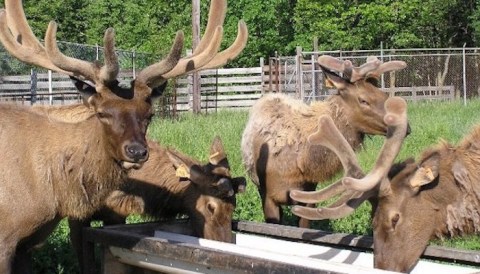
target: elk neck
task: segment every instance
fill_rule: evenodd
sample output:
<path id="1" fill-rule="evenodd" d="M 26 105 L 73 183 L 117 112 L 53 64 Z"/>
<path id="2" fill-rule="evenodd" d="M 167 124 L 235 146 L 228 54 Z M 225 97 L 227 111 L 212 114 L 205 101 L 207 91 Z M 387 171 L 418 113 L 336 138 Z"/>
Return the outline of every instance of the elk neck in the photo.
<path id="1" fill-rule="evenodd" d="M 37 161 L 56 163 L 43 170 L 42 177 L 48 179 L 59 202 L 58 209 L 61 216 L 81 218 L 93 213 L 94 209 L 99 207 L 102 200 L 113 190 L 118 188 L 126 178 L 126 171 L 122 169 L 118 162 L 110 152 L 111 148 L 103 131 L 100 121 L 94 116 L 88 119 L 77 123 L 64 123 L 56 121 L 48 121 L 50 131 L 55 133 L 44 138 L 51 138 L 50 143 L 55 145 L 44 146 L 41 153 L 37 154 Z"/>

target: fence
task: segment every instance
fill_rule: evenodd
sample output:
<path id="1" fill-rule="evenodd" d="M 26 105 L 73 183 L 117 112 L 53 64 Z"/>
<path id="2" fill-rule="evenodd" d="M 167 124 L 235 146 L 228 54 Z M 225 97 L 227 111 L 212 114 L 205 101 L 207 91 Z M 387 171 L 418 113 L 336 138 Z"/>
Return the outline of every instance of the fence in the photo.
<path id="1" fill-rule="evenodd" d="M 322 100 L 333 92 L 324 86 L 323 75 L 316 61 L 319 55 L 326 54 L 351 60 L 357 66 L 365 62 L 367 56 L 373 55 L 384 61 L 395 60 L 404 60 L 408 65 L 406 69 L 381 75 L 380 84 L 385 91 L 397 96 L 401 96 L 409 100 L 450 100 L 458 98 L 466 99 L 480 95 L 480 48 L 383 50 L 359 51 L 338 51 L 306 52 L 298 47 L 296 56 L 279 56 L 271 57 L 266 65 L 260 60 L 260 67 L 210 70 L 201 72 L 201 108 L 203 112 L 208 112 L 221 108 L 243 108 L 248 107 L 265 92 L 278 92 L 289 93 L 308 102 L 314 100 Z M 0 101 L 14 101 L 24 104 L 65 104 L 79 101 L 80 97 L 68 77 L 25 65 L 0 49 Z M 158 108 L 167 115 L 181 111 L 192 110 L 192 81 L 190 76 L 176 79 L 173 86 L 161 102 Z M 152 55 L 126 51 L 117 51 L 122 72 L 120 80 L 130 81 L 137 70 L 159 59 Z M 103 59 L 103 48 L 67 43 L 59 43 L 61 50 L 70 56 L 90 61 Z"/>
<path id="2" fill-rule="evenodd" d="M 201 81 L 201 110 L 207 112 L 221 108 L 242 108 L 249 107 L 261 96 L 265 78 L 262 67 L 254 67 L 252 68 L 239 68 L 227 69 L 205 70 L 200 73 Z M 192 78 L 191 75 L 175 80 L 174 96 L 176 97 L 176 108 L 181 111 L 190 110 L 192 106 Z"/>
<path id="3" fill-rule="evenodd" d="M 450 100 L 456 98 L 465 99 L 480 96 L 480 48 L 417 49 L 405 49 L 342 51 L 327 51 L 307 52 L 298 47 L 296 56 L 277 56 L 269 58 L 269 67 L 272 72 L 268 83 L 271 91 L 293 93 L 307 101 L 320 100 L 329 95 L 331 91 L 324 86 L 321 70 L 316 62 L 319 55 L 326 54 L 350 60 L 357 66 L 365 62 L 368 56 L 376 56 L 383 61 L 396 60 L 404 60 L 408 65 L 406 69 L 396 72 L 387 73 L 380 78 L 380 85 L 384 90 L 403 97 L 409 100 Z"/>

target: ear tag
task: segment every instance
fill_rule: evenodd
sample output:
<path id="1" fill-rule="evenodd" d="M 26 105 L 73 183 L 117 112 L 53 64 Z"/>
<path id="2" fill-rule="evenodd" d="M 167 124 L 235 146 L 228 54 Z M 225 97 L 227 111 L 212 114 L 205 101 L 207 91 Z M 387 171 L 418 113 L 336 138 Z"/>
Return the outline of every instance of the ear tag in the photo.
<path id="1" fill-rule="evenodd" d="M 189 169 L 185 164 L 181 164 L 176 170 L 176 176 L 182 178 L 190 178 L 190 174 Z"/>
<path id="2" fill-rule="evenodd" d="M 217 159 L 220 154 L 219 152 L 217 152 L 213 153 L 211 156 L 210 154 L 209 161 L 212 165 L 217 165 L 220 161 L 222 159 Z"/>
<path id="3" fill-rule="evenodd" d="M 435 178 L 433 174 L 433 170 L 432 172 L 431 168 L 426 168 L 425 175 L 428 179 L 430 181 L 434 180 Z"/>

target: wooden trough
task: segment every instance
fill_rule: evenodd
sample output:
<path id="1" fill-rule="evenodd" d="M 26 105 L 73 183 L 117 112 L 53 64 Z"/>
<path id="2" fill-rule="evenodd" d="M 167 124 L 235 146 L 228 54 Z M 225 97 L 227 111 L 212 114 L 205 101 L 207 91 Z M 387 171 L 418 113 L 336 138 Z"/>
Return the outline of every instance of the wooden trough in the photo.
<path id="1" fill-rule="evenodd" d="M 110 226 L 102 228 L 88 228 L 84 230 L 84 243 L 86 259 L 83 263 L 87 273 L 98 273 L 93 260 L 92 251 L 95 244 L 100 246 L 102 260 L 100 273 L 142 273 L 150 271 L 162 273 L 330 273 L 394 273 L 373 268 L 372 241 L 371 237 L 363 236 L 359 237 L 347 234 L 335 234 L 309 229 L 250 222 L 233 222 L 235 243 L 225 243 L 198 238 L 178 233 L 180 231 L 188 231 L 188 224 L 186 220 L 179 220 L 172 223 L 156 223 Z M 480 273 L 480 252 L 430 246 L 412 273 Z"/>

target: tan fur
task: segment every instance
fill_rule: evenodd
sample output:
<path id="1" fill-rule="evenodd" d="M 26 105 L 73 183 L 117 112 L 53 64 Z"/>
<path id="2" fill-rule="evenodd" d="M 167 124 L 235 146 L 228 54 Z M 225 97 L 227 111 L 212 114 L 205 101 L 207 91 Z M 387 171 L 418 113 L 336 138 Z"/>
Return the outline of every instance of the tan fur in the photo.
<path id="1" fill-rule="evenodd" d="M 439 238 L 480 233 L 480 126 L 477 126 L 456 146 L 443 141 L 422 153 L 417 162 L 408 164 L 398 172 L 392 175 L 390 192 L 379 196 L 377 201 L 375 201 L 373 222 L 375 247 L 375 267 L 394 271 L 407 272 L 414 266 L 431 238 Z M 417 188 L 412 188 L 409 181 L 415 178 L 414 174 L 424 166 L 433 171 L 438 172 L 433 180 L 424 186 Z M 398 221 L 393 223 L 392 218 L 398 214 Z"/>
<path id="2" fill-rule="evenodd" d="M 105 200 L 105 207 L 101 210 L 96 212 L 92 219 L 101 220 L 106 224 L 115 224 L 124 223 L 126 217 L 131 214 L 141 214 L 163 219 L 175 217 L 180 214 L 187 214 L 190 219 L 190 233 L 196 236 L 219 241 L 232 242 L 232 230 L 231 226 L 233 211 L 235 207 L 235 196 L 232 188 L 232 196 L 225 195 L 215 186 L 221 178 L 228 178 L 237 192 L 239 185 L 235 186 L 235 180 L 239 179 L 231 177 L 227 158 L 222 158 L 218 164 L 203 164 L 179 152 L 163 147 L 154 141 L 149 141 L 150 158 L 141 169 L 129 171 L 129 180 L 117 190 L 111 193 Z M 176 174 L 176 165 L 166 154 L 173 154 L 182 159 L 182 164 L 190 169 L 194 166 L 202 167 L 204 174 L 193 179 L 179 178 Z M 81 228 L 90 224 L 91 218 L 84 220 L 70 220 L 71 240 L 77 252 L 80 262 L 82 261 L 81 234 Z M 213 151 L 213 153 L 225 155 L 222 148 Z"/>
<path id="3" fill-rule="evenodd" d="M 342 87 L 338 94 L 330 97 L 325 102 L 314 102 L 309 105 L 283 94 L 268 94 L 258 100 L 250 111 L 249 118 L 242 136 L 241 147 L 243 161 L 248 174 L 254 183 L 258 186 L 263 205 L 266 222 L 281 222 L 281 205 L 292 204 L 287 194 L 291 189 L 308 190 L 314 190 L 317 183 L 328 179 L 335 175 L 341 168 L 341 164 L 336 155 L 325 147 L 309 145 L 306 138 L 318 129 L 318 120 L 321 115 L 329 115 L 352 147 L 356 150 L 361 146 L 365 134 L 385 134 L 386 128 L 383 118 L 385 110 L 383 105 L 388 96 L 363 79 L 351 85 L 342 79 L 334 79 L 337 85 Z M 368 101 L 368 105 L 359 103 L 361 100 Z"/>
<path id="4" fill-rule="evenodd" d="M 118 188 L 125 178 L 125 172 L 119 163 L 121 159 L 112 148 L 111 137 L 105 134 L 104 126 L 95 116 L 78 123 L 64 123 L 34 112 L 30 108 L 13 105 L 0 105 L 0 148 L 4 155 L 0 169 L 0 213 L 2 217 L 0 224 L 0 255 L 3 269 L 9 269 L 10 257 L 21 240 L 26 244 L 20 247 L 23 252 L 44 239 L 62 217 L 85 218 L 91 215 L 101 206 L 104 199 L 112 190 Z"/>

